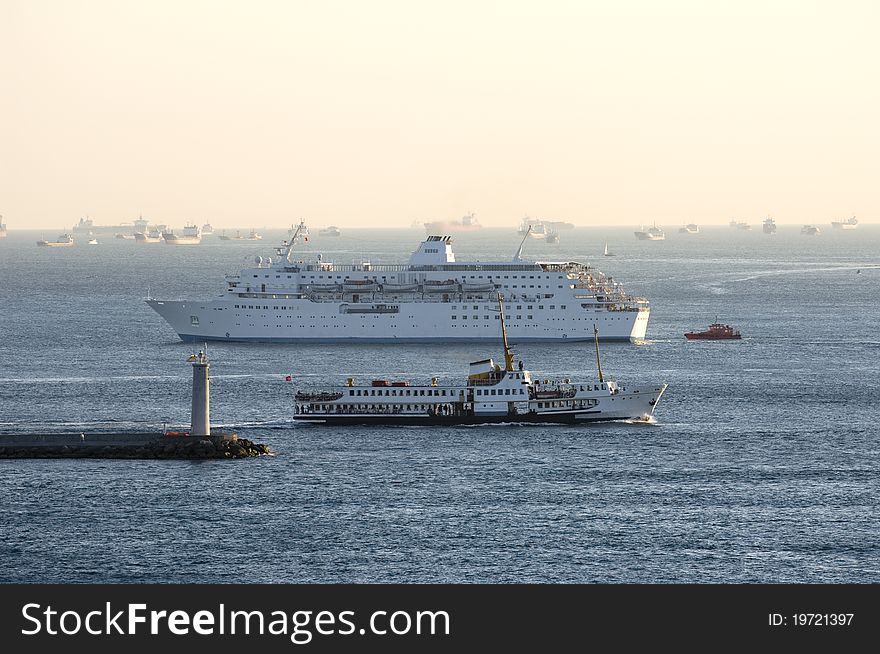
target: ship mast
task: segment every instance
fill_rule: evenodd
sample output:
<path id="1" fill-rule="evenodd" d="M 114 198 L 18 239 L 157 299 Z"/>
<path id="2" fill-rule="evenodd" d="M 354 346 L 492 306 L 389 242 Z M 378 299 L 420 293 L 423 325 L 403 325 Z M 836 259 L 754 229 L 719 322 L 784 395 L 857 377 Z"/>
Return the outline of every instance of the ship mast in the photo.
<path id="1" fill-rule="evenodd" d="M 594 334 L 596 355 L 597 363 L 598 375 L 600 383 L 604 383 L 603 373 L 602 372 L 599 353 L 598 328 L 594 322 Z"/>
<path id="2" fill-rule="evenodd" d="M 294 248 L 298 241 L 301 235 L 305 241 L 308 241 L 308 230 L 302 218 L 299 224 L 288 242 L 284 244 L 286 248 L 286 253 L 284 252 L 284 248 L 278 248 L 278 254 L 284 256 L 284 258 L 288 263 L 292 263 L 292 253 Z"/>
<path id="3" fill-rule="evenodd" d="M 530 224 L 527 230 L 514 257 L 513 261 L 517 262 L 522 260 L 522 254 L 524 246 L 526 240 L 529 236 L 532 230 L 532 226 Z"/>
<path id="4" fill-rule="evenodd" d="M 514 370 L 514 366 L 513 362 L 514 356 L 510 349 L 508 342 L 504 319 L 502 295 L 499 292 L 498 296 L 499 310 L 501 322 L 502 335 L 504 351 L 505 365 L 505 371 L 510 372 Z"/>

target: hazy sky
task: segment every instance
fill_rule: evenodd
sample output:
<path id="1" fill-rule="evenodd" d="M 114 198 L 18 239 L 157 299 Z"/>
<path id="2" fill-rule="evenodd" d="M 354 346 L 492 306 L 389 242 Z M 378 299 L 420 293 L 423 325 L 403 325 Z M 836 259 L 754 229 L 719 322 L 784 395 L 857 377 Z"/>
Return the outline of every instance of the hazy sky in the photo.
<path id="1" fill-rule="evenodd" d="M 855 215 L 863 222 L 880 222 L 880 1 L 682 1 L 388 1 L 0 0 L 0 211 L 11 229 L 69 226 L 84 214 L 103 225 L 143 217 L 177 226 L 189 220 L 223 226 L 283 227 L 302 217 L 311 225 L 406 227 L 415 220 L 456 219 L 471 210 L 485 226 L 515 226 L 526 215 L 584 224 L 725 223 L 730 220 L 825 223 Z"/>

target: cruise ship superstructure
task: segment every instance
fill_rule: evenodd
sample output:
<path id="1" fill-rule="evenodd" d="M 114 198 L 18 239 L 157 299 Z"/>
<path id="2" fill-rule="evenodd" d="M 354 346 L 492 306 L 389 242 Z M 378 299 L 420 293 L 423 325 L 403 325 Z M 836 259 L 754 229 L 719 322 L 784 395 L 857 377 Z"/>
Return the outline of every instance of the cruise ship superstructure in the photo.
<path id="1" fill-rule="evenodd" d="M 162 316 L 184 341 L 325 342 L 436 342 L 497 340 L 499 331 L 495 297 L 503 292 L 508 304 L 508 333 L 512 342 L 592 340 L 595 326 L 603 340 L 644 339 L 650 311 L 648 299 L 628 296 L 618 282 L 587 264 L 565 261 L 535 262 L 522 259 L 522 243 L 512 261 L 456 261 L 450 236 L 428 235 L 405 264 L 378 265 L 367 262 L 344 265 L 325 261 L 319 253 L 308 262 L 294 251 L 299 240 L 307 240 L 307 229 L 302 222 L 288 242 L 276 250 L 276 259 L 257 258 L 256 266 L 226 278 L 227 287 L 220 297 L 210 300 L 163 300 L 148 298 L 146 303 Z"/>

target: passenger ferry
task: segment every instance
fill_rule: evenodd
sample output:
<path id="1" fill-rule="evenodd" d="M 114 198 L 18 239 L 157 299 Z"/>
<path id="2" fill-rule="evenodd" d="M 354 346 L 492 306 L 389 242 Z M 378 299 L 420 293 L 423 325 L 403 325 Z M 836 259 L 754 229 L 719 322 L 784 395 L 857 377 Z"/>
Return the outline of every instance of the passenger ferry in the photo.
<path id="1" fill-rule="evenodd" d="M 580 423 L 619 420 L 649 421 L 667 384 L 628 386 L 604 377 L 599 357 L 598 332 L 594 324 L 598 377 L 595 381 L 573 382 L 567 378 L 559 380 L 537 379 L 520 362 L 516 365 L 506 334 L 502 299 L 499 294 L 497 314 L 500 320 L 504 352 L 504 367 L 489 358 L 471 363 L 466 383 L 440 386 L 436 377 L 428 384 L 413 384 L 409 381 L 374 380 L 368 385 L 355 384 L 351 377 L 345 386 L 326 389 L 301 389 L 295 393 L 294 421 L 325 425 L 450 425 L 498 423 Z"/>
<path id="2" fill-rule="evenodd" d="M 617 281 L 589 265 L 571 261 L 527 261 L 522 258 L 524 239 L 511 261 L 456 261 L 451 236 L 428 236 L 405 264 L 380 265 L 365 262 L 342 265 L 325 260 L 319 252 L 309 260 L 294 251 L 299 240 L 307 241 L 307 227 L 301 222 L 292 238 L 276 251 L 276 258 L 256 257 L 256 265 L 226 278 L 226 288 L 219 298 L 208 300 L 146 299 L 147 304 L 163 317 L 184 341 L 291 342 L 435 342 L 496 340 L 498 329 L 495 295 L 501 291 L 509 301 L 508 333 L 512 341 L 591 341 L 594 323 L 604 340 L 644 339 L 650 312 L 648 299 L 627 295 Z"/>

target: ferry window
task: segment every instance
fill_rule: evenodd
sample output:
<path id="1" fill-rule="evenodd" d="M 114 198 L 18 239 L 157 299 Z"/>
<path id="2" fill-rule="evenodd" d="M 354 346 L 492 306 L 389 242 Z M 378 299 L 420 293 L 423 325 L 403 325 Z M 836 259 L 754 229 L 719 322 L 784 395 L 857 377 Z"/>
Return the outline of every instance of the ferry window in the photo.
<path id="1" fill-rule="evenodd" d="M 472 318 L 475 320 L 478 320 L 479 318 L 479 316 L 478 315 L 474 315 Z"/>
<path id="2" fill-rule="evenodd" d="M 551 310 L 555 310 L 555 305 L 550 305 L 550 307 L 549 307 Z"/>
<path id="3" fill-rule="evenodd" d="M 533 315 L 527 315 L 527 319 L 531 320 L 533 319 Z"/>
<path id="4" fill-rule="evenodd" d="M 505 395 L 510 395 L 511 391 L 510 389 L 505 389 Z"/>
<path id="5" fill-rule="evenodd" d="M 539 305 L 538 308 L 539 310 L 543 310 L 544 308 L 544 306 L 543 305 Z"/>
<path id="6" fill-rule="evenodd" d="M 452 315 L 451 317 L 453 320 L 457 319 L 457 316 L 456 315 Z"/>
<path id="7" fill-rule="evenodd" d="M 446 396 L 446 390 L 442 390 L 441 393 L 442 396 Z"/>
<path id="8" fill-rule="evenodd" d="M 484 319 L 488 320 L 489 319 L 489 315 L 484 315 Z"/>
<path id="9" fill-rule="evenodd" d="M 538 408 L 543 408 L 543 403 L 541 402 L 538 403 Z"/>
<path id="10" fill-rule="evenodd" d="M 350 390 L 349 393 L 350 396 L 354 396 L 354 390 Z"/>
<path id="11" fill-rule="evenodd" d="M 411 395 L 411 391 L 407 390 L 406 392 L 406 396 L 410 396 Z"/>
<path id="12" fill-rule="evenodd" d="M 533 305 L 527 305 L 527 309 L 530 310 L 534 309 L 533 308 Z"/>
<path id="13" fill-rule="evenodd" d="M 522 307 L 523 306 L 519 305 L 515 308 L 518 310 L 522 310 Z"/>
<path id="14" fill-rule="evenodd" d="M 457 307 L 458 306 L 454 305 L 450 308 L 453 310 L 457 310 Z"/>
<path id="15" fill-rule="evenodd" d="M 480 308 L 476 305 L 474 305 L 473 308 L 473 310 L 477 310 Z"/>
<path id="16" fill-rule="evenodd" d="M 500 317 L 499 315 L 495 315 L 494 317 L 495 319 L 499 319 Z"/>
<path id="17" fill-rule="evenodd" d="M 463 320 L 466 320 L 467 318 L 466 314 L 465 316 L 464 314 L 462 317 Z"/>
<path id="18" fill-rule="evenodd" d="M 254 274 L 256 275 L 253 275 L 254 278 L 258 278 L 258 275 Z"/>
<path id="19" fill-rule="evenodd" d="M 476 390 L 476 395 L 482 395 L 482 391 L 479 389 Z"/>
<path id="20" fill-rule="evenodd" d="M 560 309 L 564 310 L 566 309 L 566 305 L 560 305 Z"/>
<path id="21" fill-rule="evenodd" d="M 494 389 L 491 390 L 491 395 L 496 395 L 496 390 Z"/>

